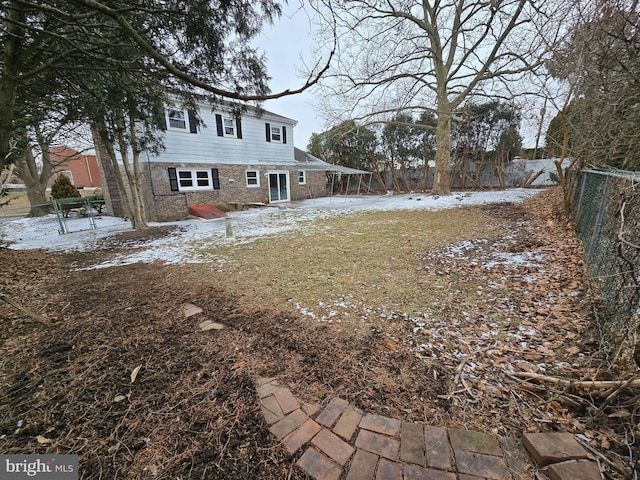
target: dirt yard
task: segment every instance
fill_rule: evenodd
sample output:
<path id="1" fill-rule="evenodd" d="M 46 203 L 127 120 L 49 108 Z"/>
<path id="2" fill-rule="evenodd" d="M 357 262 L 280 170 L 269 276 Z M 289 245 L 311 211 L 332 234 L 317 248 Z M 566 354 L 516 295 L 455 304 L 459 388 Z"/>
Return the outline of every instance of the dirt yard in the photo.
<path id="1" fill-rule="evenodd" d="M 66 254 L 0 249 L 0 292 L 29 309 L 49 316 L 54 326 L 44 326 L 2 301 L 0 340 L 0 451 L 4 453 L 78 453 L 82 479 L 237 479 L 306 479 L 271 436 L 258 408 L 252 381 L 260 376 L 275 376 L 302 400 L 322 403 L 329 395 L 338 395 L 372 413 L 448 427 L 460 427 L 517 437 L 524 431 L 566 431 L 580 435 L 609 479 L 630 478 L 629 458 L 638 459 L 637 392 L 622 391 L 597 417 L 592 417 L 608 392 L 581 392 L 519 378 L 520 373 L 593 380 L 629 378 L 633 366 L 625 363 L 604 368 L 590 314 L 591 294 L 584 281 L 579 243 L 558 212 L 557 198 L 551 191 L 518 205 L 475 207 L 472 214 L 482 217 L 491 241 L 482 243 L 484 237 L 437 246 L 430 250 L 411 249 L 413 272 L 396 272 L 443 293 L 420 306 L 421 316 L 397 314 L 354 326 L 309 316 L 274 280 L 273 302 L 266 301 L 271 282 L 252 287 L 253 276 L 243 276 L 237 264 L 216 270 L 163 264 L 139 264 L 81 271 L 76 267 L 96 263 L 102 252 Z M 537 256 L 537 282 L 527 281 L 533 267 L 526 263 L 485 268 L 491 258 L 525 251 Z M 167 229 L 152 229 L 142 234 L 127 234 L 104 245 L 110 252 L 131 247 L 149 237 L 166 234 Z M 207 319 L 226 325 L 223 330 L 199 331 L 198 324 Z M 185 319 L 186 303 L 197 305 L 203 312 Z"/>

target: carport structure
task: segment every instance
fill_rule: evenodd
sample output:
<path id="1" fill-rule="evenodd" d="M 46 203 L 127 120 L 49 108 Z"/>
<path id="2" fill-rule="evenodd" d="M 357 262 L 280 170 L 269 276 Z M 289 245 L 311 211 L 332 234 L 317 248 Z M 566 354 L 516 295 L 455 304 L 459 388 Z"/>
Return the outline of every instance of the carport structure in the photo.
<path id="1" fill-rule="evenodd" d="M 336 181 L 343 176 L 347 176 L 347 183 L 344 191 L 348 194 L 352 181 L 357 183 L 357 194 L 364 193 L 369 194 L 370 192 L 373 174 L 367 171 L 328 163 L 300 149 L 295 148 L 295 158 L 300 168 L 309 171 L 325 171 L 330 178 L 331 186 L 330 195 L 333 194 Z"/>

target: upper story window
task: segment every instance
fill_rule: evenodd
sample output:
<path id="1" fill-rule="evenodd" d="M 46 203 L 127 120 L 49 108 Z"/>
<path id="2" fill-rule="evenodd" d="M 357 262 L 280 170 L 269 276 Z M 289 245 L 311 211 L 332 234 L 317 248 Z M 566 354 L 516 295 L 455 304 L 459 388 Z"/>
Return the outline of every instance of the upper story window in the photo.
<path id="1" fill-rule="evenodd" d="M 180 129 L 185 130 L 187 129 L 187 117 L 184 110 L 168 110 L 167 114 L 168 118 L 168 124 L 170 128 Z"/>
<path id="2" fill-rule="evenodd" d="M 281 142 L 282 140 L 281 131 L 281 127 L 277 126 L 271 126 L 271 140 L 274 142 Z"/>
<path id="3" fill-rule="evenodd" d="M 265 123 L 266 141 L 269 142 L 280 143 L 287 144 L 287 131 L 286 126 L 274 125 L 269 123 Z"/>
<path id="4" fill-rule="evenodd" d="M 222 137 L 230 137 L 240 139 L 242 139 L 242 123 L 240 118 L 233 118 L 233 117 L 220 114 L 215 114 L 217 136 Z"/>
<path id="5" fill-rule="evenodd" d="M 233 119 L 231 118 L 225 118 L 223 119 L 224 127 L 224 132 L 225 136 L 235 136 L 235 123 Z"/>
<path id="6" fill-rule="evenodd" d="M 165 111 L 167 128 L 171 130 L 188 132 L 193 133 L 197 133 L 198 123 L 196 112 L 194 110 L 178 109 L 169 109 Z"/>

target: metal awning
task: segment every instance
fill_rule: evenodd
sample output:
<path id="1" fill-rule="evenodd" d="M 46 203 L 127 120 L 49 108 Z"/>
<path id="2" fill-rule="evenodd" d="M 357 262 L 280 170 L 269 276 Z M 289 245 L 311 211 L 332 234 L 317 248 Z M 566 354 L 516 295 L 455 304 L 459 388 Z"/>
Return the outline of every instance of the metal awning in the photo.
<path id="1" fill-rule="evenodd" d="M 360 194 L 360 191 L 363 186 L 363 177 L 366 175 L 370 176 L 366 185 L 367 193 L 370 193 L 370 189 L 373 175 L 371 172 L 343 166 L 328 163 L 300 149 L 296 148 L 294 150 L 295 159 L 300 169 L 312 171 L 324 171 L 331 175 L 331 195 L 333 192 L 335 177 L 338 175 L 347 175 L 347 184 L 346 189 L 348 193 L 352 175 L 358 177 L 358 187 L 357 194 Z"/>

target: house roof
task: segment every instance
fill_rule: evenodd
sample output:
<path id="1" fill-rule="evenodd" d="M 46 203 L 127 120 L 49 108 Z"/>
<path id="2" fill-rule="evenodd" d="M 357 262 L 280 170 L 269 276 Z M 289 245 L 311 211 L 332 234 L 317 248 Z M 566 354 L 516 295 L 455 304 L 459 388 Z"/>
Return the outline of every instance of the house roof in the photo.
<path id="1" fill-rule="evenodd" d="M 366 171 L 342 166 L 328 163 L 296 147 L 294 150 L 294 157 L 299 167 L 308 170 L 326 171 L 334 173 L 347 174 L 370 174 L 371 172 Z"/>
<path id="2" fill-rule="evenodd" d="M 263 117 L 267 117 L 271 119 L 278 120 L 295 125 L 297 125 L 298 121 L 282 115 L 272 112 L 261 107 L 257 107 L 249 104 L 239 102 L 235 104 L 227 100 L 221 100 L 213 101 L 208 97 L 201 95 L 196 95 L 198 105 L 202 107 L 206 107 L 214 109 L 233 110 L 239 107 L 245 109 L 246 111 L 259 118 Z M 180 98 L 176 97 L 171 97 L 178 105 L 181 102 Z"/>

